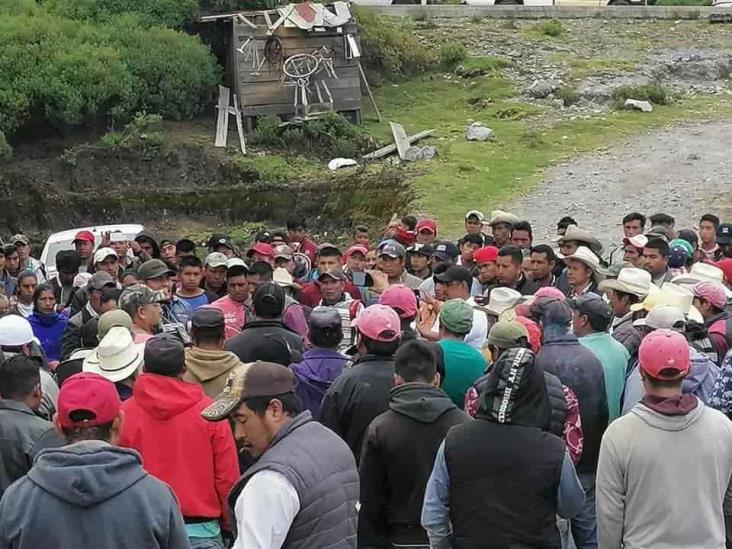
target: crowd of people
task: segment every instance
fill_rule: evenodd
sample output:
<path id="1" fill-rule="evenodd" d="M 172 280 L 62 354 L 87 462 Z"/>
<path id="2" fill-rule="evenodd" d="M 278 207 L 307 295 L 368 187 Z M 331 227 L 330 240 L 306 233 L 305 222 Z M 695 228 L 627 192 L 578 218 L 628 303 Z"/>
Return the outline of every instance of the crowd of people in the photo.
<path id="1" fill-rule="evenodd" d="M 147 231 L 130 240 L 80 230 L 69 249 L 56 253 L 53 277 L 32 254 L 30 241 L 19 233 L 0 252 L 0 548 L 338 548 L 608 548 L 720 548 L 732 546 L 732 225 L 705 213 L 694 228 L 678 228 L 669 214 L 628 213 L 617 235 L 595 235 L 569 216 L 559 220 L 553 242 L 535 243 L 531 224 L 508 212 L 471 210 L 465 214 L 465 235 L 456 242 L 439 238 L 436 221 L 407 216 L 378 231 L 359 224 L 345 246 L 311 240 L 304 217 L 293 216 L 282 231 L 260 231 L 246 250 L 219 233 L 200 246 L 190 240 L 160 240 Z M 598 237 L 616 241 L 608 250 Z"/>

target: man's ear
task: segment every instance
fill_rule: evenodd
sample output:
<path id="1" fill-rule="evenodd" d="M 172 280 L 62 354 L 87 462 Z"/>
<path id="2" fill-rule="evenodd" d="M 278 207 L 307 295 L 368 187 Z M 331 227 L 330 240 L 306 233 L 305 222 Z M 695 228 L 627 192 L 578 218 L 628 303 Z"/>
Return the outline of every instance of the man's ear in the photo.
<path id="1" fill-rule="evenodd" d="M 436 372 L 432 383 L 434 386 L 439 388 L 441 385 L 441 376 L 439 372 Z"/>

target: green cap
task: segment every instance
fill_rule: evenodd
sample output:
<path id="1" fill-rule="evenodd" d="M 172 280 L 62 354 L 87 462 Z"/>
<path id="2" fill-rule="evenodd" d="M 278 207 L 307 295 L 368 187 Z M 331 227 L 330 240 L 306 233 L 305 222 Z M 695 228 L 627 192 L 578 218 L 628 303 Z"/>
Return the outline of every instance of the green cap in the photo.
<path id="1" fill-rule="evenodd" d="M 99 318 L 97 328 L 98 334 L 98 338 L 100 341 L 104 338 L 111 328 L 120 326 L 127 328 L 131 333 L 133 324 L 132 319 L 128 313 L 120 309 L 115 309 L 103 313 Z"/>
<path id="2" fill-rule="evenodd" d="M 505 320 L 500 320 L 491 327 L 486 343 L 500 349 L 509 349 L 515 346 L 520 338 L 524 338 L 528 341 L 529 335 L 525 326 L 515 321 Z"/>
<path id="3" fill-rule="evenodd" d="M 440 322 L 449 332 L 460 335 L 470 333 L 473 323 L 473 308 L 463 299 L 457 298 L 449 300 L 444 303 L 440 312 Z"/>
<path id="4" fill-rule="evenodd" d="M 691 243 L 683 239 L 678 238 L 673 240 L 669 244 L 669 249 L 679 246 L 683 247 L 687 251 L 689 258 L 694 254 L 694 249 Z"/>

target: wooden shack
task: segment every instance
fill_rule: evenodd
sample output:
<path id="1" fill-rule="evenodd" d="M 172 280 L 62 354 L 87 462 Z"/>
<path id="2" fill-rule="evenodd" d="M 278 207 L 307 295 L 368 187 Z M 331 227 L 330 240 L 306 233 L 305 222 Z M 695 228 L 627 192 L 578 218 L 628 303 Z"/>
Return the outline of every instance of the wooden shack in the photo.
<path id="1" fill-rule="evenodd" d="M 282 8 L 263 11 L 248 11 L 232 15 L 229 69 L 241 112 L 248 130 L 252 128 L 254 119 L 259 116 L 274 114 L 286 119 L 296 116 L 304 117 L 330 110 L 341 113 L 355 123 L 360 123 L 361 95 L 360 41 L 357 26 L 352 19 L 344 2 L 338 2 L 338 11 L 332 6 L 322 6 L 327 12 L 328 25 L 316 26 L 322 19 L 308 20 L 310 6 L 321 6 L 307 3 L 291 4 Z M 303 20 L 313 26 L 309 29 L 299 28 Z"/>

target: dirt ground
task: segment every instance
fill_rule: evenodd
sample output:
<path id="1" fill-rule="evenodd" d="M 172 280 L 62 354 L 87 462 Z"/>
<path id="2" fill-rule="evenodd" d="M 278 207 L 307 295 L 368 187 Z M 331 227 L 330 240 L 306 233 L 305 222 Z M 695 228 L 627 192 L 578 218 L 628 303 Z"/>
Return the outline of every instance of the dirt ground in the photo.
<path id="1" fill-rule="evenodd" d="M 579 157 L 549 170 L 542 183 L 527 195 L 504 205 L 505 209 L 529 220 L 534 228 L 534 240 L 540 242 L 555 236 L 556 221 L 565 215 L 573 215 L 580 225 L 589 229 L 608 246 L 622 236 L 621 221 L 624 214 L 635 211 L 651 214 L 662 211 L 676 217 L 676 228 L 693 227 L 703 213 L 714 213 L 727 222 L 732 220 L 732 164 L 729 160 L 732 149 L 732 119 L 713 123 L 702 123 L 672 127 L 637 137 L 620 147 Z"/>

